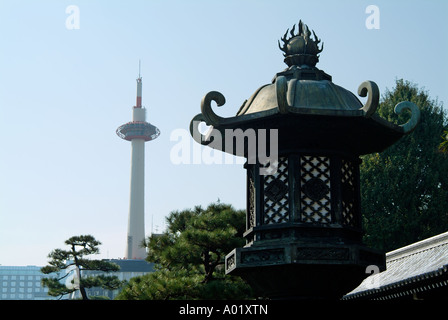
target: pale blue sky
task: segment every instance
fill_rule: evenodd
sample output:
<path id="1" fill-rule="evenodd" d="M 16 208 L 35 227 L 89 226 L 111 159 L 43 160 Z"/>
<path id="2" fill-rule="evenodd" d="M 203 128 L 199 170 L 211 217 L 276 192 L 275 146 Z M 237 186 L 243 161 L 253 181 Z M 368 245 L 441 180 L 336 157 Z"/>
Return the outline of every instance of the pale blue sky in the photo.
<path id="1" fill-rule="evenodd" d="M 219 199 L 238 208 L 245 208 L 245 172 L 241 164 L 204 165 L 184 164 L 174 165 L 169 154 L 176 142 L 169 139 L 172 132 L 188 129 L 189 122 L 200 110 L 200 101 L 208 91 L 219 90 L 228 102 L 216 112 L 224 117 L 234 115 L 243 102 L 259 87 L 270 82 L 275 74 L 286 68 L 276 42 L 300 19 L 310 27 L 325 44 L 317 67 L 331 75 L 335 83 L 355 93 L 360 83 L 366 80 L 374 80 L 382 92 L 392 88 L 397 78 L 409 80 L 426 89 L 432 97 L 448 104 L 448 76 L 447 1 L 289 1 L 285 0 L 267 1 L 133 1 L 70 0 L 14 1 L 0 0 L 0 125 L 2 129 L 0 151 L 0 265 L 46 265 L 48 253 L 73 235 L 92 234 L 103 243 L 100 257 L 118 258 L 124 256 L 129 202 L 130 144 L 114 134 L 118 126 L 129 121 L 135 100 L 138 59 L 142 60 L 143 104 L 148 110 L 147 120 L 162 130 L 159 138 L 146 144 L 146 233 L 163 231 L 165 217 L 173 210 L 208 204 Z M 380 29 L 366 29 L 365 22 L 368 16 L 364 11 L 371 3 L 380 9 Z M 66 7 L 75 4 L 80 10 L 80 29 L 66 29 Z"/>

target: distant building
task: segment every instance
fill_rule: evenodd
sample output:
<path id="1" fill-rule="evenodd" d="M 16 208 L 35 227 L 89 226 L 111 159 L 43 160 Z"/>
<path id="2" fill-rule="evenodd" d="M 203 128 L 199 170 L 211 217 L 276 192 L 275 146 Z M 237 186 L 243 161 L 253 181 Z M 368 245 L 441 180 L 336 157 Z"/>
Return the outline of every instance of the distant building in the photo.
<path id="1" fill-rule="evenodd" d="M 124 280 L 129 281 L 131 278 L 144 275 L 149 273 L 154 272 L 154 264 L 148 262 L 144 260 L 134 259 L 108 259 L 103 261 L 112 262 L 120 266 L 120 271 L 107 273 L 100 271 L 82 271 L 81 277 L 90 276 L 96 276 L 102 274 L 113 275 L 117 276 L 120 280 Z M 85 289 L 89 297 L 98 296 L 106 297 L 110 299 L 114 299 L 119 293 L 122 289 L 112 290 L 105 290 L 99 287 L 94 287 L 96 288 Z M 70 299 L 80 299 L 81 297 L 79 289 L 70 295 Z"/>
<path id="2" fill-rule="evenodd" d="M 40 271 L 41 267 L 35 266 L 0 266 L 0 300 L 50 300 L 57 299 L 57 297 L 48 296 L 48 288 L 41 286 L 41 278 L 50 276 L 44 274 Z"/>

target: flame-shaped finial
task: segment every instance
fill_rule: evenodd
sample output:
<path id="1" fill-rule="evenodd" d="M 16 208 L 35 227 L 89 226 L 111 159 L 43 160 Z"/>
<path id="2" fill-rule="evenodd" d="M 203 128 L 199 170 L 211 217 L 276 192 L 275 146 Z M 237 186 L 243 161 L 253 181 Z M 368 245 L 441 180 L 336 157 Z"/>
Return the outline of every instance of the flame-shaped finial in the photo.
<path id="1" fill-rule="evenodd" d="M 290 37 L 288 37 L 289 28 L 281 39 L 284 45 L 280 46 L 280 41 L 278 41 L 279 48 L 284 52 L 285 57 L 284 62 L 289 66 L 293 65 L 314 67 L 319 59 L 318 55 L 323 49 L 323 42 L 320 49 L 319 44 L 321 41 L 316 35 L 314 31 L 312 31 L 314 39 L 311 38 L 311 32 L 306 24 L 304 24 L 300 19 L 298 26 L 298 33 L 294 34 L 296 25 L 294 25 L 290 32 Z"/>

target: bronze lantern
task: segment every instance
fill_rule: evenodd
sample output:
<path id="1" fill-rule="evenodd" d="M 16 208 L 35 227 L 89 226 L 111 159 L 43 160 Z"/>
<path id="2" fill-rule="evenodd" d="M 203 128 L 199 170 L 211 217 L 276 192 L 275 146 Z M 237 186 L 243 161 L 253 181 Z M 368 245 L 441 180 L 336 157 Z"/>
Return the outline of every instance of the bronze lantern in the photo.
<path id="1" fill-rule="evenodd" d="M 190 123 L 191 134 L 198 143 L 229 153 L 246 157 L 247 187 L 246 245 L 242 248 L 236 248 L 225 257 L 226 273 L 240 276 L 252 286 L 258 295 L 274 299 L 338 299 L 355 287 L 367 276 L 366 269 L 370 266 L 377 266 L 378 270 L 385 270 L 385 257 L 383 253 L 367 248 L 362 242 L 361 210 L 359 168 L 361 155 L 382 151 L 413 130 L 419 121 L 420 114 L 417 106 L 409 102 L 402 102 L 396 105 L 395 112 L 400 113 L 404 109 L 411 109 L 411 118 L 405 125 L 395 125 L 374 114 L 379 102 L 379 89 L 373 81 L 365 81 L 358 87 L 358 95 L 368 99 L 364 105 L 353 93 L 332 82 L 332 77 L 315 66 L 323 48 L 315 33 L 300 21 L 296 33 L 295 26 L 282 37 L 280 48 L 284 53 L 284 60 L 288 67 L 274 76 L 272 82 L 261 87 L 241 106 L 235 116 L 227 118 L 220 117 L 212 110 L 211 102 L 215 101 L 219 107 L 225 103 L 225 97 L 215 90 L 206 94 L 201 103 L 201 113 L 195 116 Z M 276 158 L 268 163 L 259 160 L 257 148 L 251 147 L 250 134 L 245 134 L 243 141 L 248 142 L 242 147 L 235 143 L 235 129 L 244 134 L 250 131 L 259 139 L 261 132 L 267 143 L 265 152 L 275 154 Z M 207 134 L 200 134 L 198 127 L 200 121 L 210 126 Z"/>

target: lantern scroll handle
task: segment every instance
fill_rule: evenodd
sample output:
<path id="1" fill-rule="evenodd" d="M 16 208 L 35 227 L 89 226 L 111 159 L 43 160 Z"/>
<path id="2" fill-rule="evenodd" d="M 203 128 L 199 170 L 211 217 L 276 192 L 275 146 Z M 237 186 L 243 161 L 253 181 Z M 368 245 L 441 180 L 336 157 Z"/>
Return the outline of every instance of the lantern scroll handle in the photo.
<path id="1" fill-rule="evenodd" d="M 409 133 L 413 131 L 417 125 L 420 120 L 421 115 L 418 106 L 413 103 L 408 101 L 404 101 L 399 103 L 395 106 L 394 111 L 396 114 L 400 114 L 403 110 L 403 109 L 407 109 L 411 111 L 411 116 L 410 120 L 406 123 L 399 126 L 403 129 L 404 133 Z"/>
<path id="2" fill-rule="evenodd" d="M 217 91 L 211 91 L 206 94 L 203 98 L 201 102 L 201 111 L 204 117 L 204 119 L 207 125 L 211 125 L 216 126 L 220 124 L 225 118 L 218 116 L 212 109 L 211 105 L 211 101 L 215 101 L 217 104 L 217 106 L 221 106 L 225 104 L 225 99 L 224 95 Z"/>
<path id="3" fill-rule="evenodd" d="M 358 91 L 358 95 L 362 97 L 366 97 L 368 93 L 367 103 L 359 110 L 361 110 L 365 112 L 365 116 L 368 117 L 372 116 L 375 112 L 378 106 L 379 102 L 379 91 L 378 87 L 375 82 L 371 81 L 365 81 L 359 86 Z"/>

